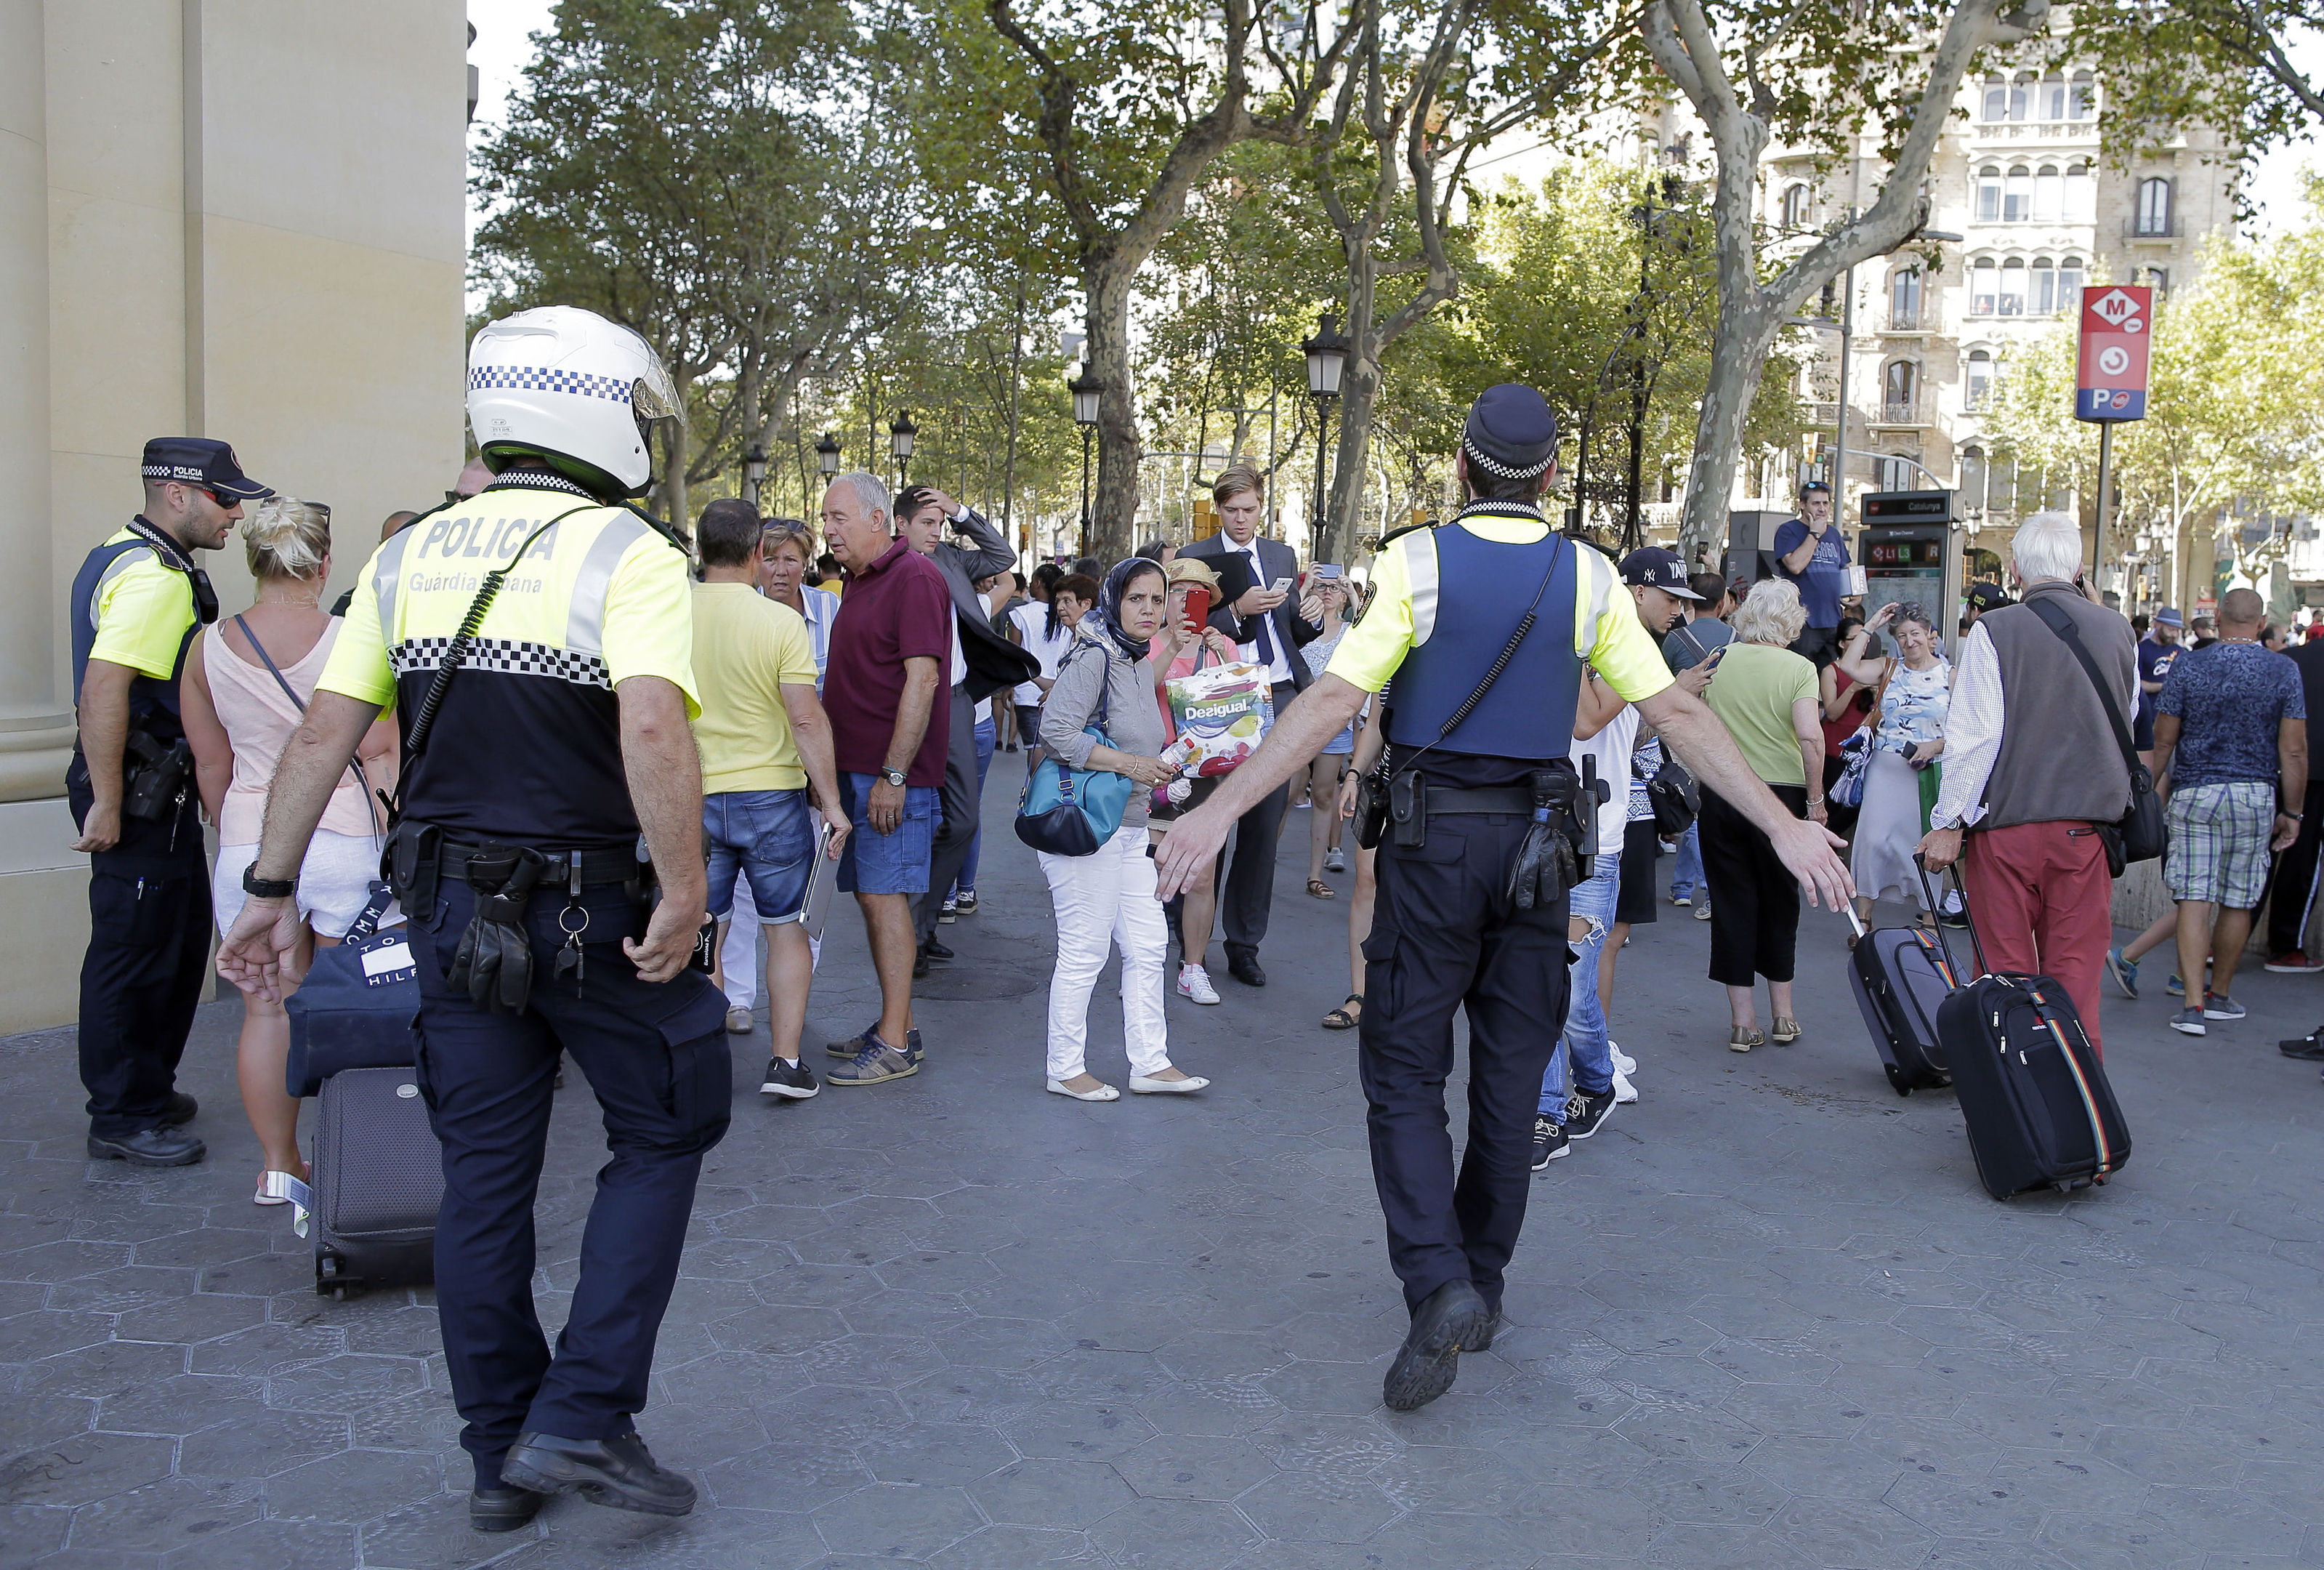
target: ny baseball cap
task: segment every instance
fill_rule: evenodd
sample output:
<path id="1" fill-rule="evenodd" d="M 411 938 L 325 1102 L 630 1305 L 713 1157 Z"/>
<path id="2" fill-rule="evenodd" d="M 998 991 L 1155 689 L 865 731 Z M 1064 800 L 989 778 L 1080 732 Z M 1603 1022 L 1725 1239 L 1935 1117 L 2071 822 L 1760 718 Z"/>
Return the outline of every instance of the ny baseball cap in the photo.
<path id="1" fill-rule="evenodd" d="M 1652 586 L 1685 600 L 1699 601 L 1704 596 L 1693 591 L 1683 562 L 1674 551 L 1655 547 L 1644 547 L 1632 551 L 1622 561 L 1620 568 L 1625 584 L 1636 586 Z"/>
<path id="2" fill-rule="evenodd" d="M 257 500 L 274 494 L 272 489 L 244 475 L 230 445 L 217 440 L 188 437 L 165 437 L 148 439 L 143 449 L 140 471 L 144 478 L 193 485 L 237 500 Z"/>
<path id="3" fill-rule="evenodd" d="M 2000 586 L 1988 580 L 1979 580 L 1969 586 L 1966 596 L 1967 604 L 1980 614 L 2008 605 L 2011 602 Z"/>

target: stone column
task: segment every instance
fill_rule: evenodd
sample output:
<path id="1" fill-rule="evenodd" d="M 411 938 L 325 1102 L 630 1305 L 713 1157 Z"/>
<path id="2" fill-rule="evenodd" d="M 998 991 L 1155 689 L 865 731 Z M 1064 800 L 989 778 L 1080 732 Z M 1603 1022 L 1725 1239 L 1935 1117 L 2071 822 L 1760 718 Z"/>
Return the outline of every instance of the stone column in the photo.
<path id="1" fill-rule="evenodd" d="M 43 0 L 0 0 L 0 473 L 8 476 L 13 499 L 0 513 L 0 801 L 59 797 L 72 740 L 69 680 L 55 669 L 57 606 L 51 604 L 50 356 L 50 282 Z"/>

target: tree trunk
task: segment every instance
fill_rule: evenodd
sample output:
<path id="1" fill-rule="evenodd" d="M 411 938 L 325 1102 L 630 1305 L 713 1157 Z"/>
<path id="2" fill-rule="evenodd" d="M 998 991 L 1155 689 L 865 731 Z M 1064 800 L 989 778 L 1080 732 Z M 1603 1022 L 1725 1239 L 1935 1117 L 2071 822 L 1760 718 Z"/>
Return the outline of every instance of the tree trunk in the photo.
<path id="1" fill-rule="evenodd" d="M 661 493 L 667 510 L 666 522 L 690 540 L 687 470 L 690 459 L 687 427 L 682 417 L 662 422 L 666 433 L 667 464 Z M 676 383 L 679 411 L 684 411 L 690 404 L 691 382 L 678 379 Z"/>
<path id="2" fill-rule="evenodd" d="M 1084 269 L 1084 285 L 1087 300 L 1088 369 L 1102 383 L 1096 438 L 1096 471 L 1091 505 L 1089 551 L 1107 565 L 1129 557 L 1134 550 L 1141 446 L 1135 423 L 1130 335 L 1130 287 L 1137 267 L 1111 254 L 1092 258 Z"/>

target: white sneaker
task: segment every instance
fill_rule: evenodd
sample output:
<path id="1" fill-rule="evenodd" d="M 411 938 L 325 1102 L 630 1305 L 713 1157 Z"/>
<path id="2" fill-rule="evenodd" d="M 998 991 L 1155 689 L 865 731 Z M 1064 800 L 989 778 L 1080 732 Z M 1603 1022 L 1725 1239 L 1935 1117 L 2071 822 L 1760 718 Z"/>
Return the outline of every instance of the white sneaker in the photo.
<path id="1" fill-rule="evenodd" d="M 1343 852 L 1340 847 L 1335 846 L 1328 848 L 1325 863 L 1325 870 L 1333 873 L 1343 873 L 1347 870 Z"/>
<path id="2" fill-rule="evenodd" d="M 1711 919 L 1711 911 L 1709 899 L 1705 895 L 1693 909 L 1693 919 L 1700 921 L 1706 921 Z"/>
<path id="3" fill-rule="evenodd" d="M 1215 1005 L 1221 1002 L 1220 995 L 1212 984 L 1205 968 L 1200 965 L 1189 964 L 1181 966 L 1176 987 L 1178 994 L 1198 1004 Z"/>
<path id="4" fill-rule="evenodd" d="M 1636 1103 L 1638 1099 L 1638 1094 L 1628 1076 L 1627 1072 L 1618 1067 L 1612 1077 L 1616 1104 L 1627 1104 Z"/>
<path id="5" fill-rule="evenodd" d="M 1637 1062 L 1609 1039 L 1608 1045 L 1610 1060 L 1617 1073 L 1623 1075 L 1636 1073 Z"/>

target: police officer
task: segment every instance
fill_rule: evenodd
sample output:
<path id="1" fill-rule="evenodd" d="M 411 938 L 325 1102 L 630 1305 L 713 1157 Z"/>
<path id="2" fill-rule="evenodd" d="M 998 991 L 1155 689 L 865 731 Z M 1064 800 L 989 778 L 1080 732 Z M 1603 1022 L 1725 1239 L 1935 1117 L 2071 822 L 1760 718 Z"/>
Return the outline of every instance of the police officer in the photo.
<path id="1" fill-rule="evenodd" d="M 1752 772 L 1708 707 L 1676 686 L 1607 559 L 1550 529 L 1537 501 L 1554 471 L 1555 420 L 1536 391 L 1507 383 L 1484 392 L 1469 415 L 1454 465 L 1470 501 L 1450 522 L 1390 537 L 1374 563 L 1372 600 L 1317 682 L 1207 803 L 1179 819 L 1158 853 L 1162 897 L 1185 886 L 1247 806 L 1300 769 L 1394 676 L 1386 706 L 1388 819 L 1377 849 L 1378 903 L 1367 957 L 1360 1067 L 1390 1255 L 1413 1318 L 1383 1385 L 1388 1407 L 1411 1410 L 1451 1388 L 1460 1351 L 1486 1348 L 1499 1327 L 1504 1270 L 1522 1225 L 1540 1080 L 1563 1024 L 1567 990 L 1567 887 L 1578 878 L 1589 811 L 1568 762 L 1583 660 L 1642 711 L 1697 778 L 1746 808 L 1815 896 L 1834 906 L 1851 891 L 1828 834 L 1789 815 Z M 1469 1145 L 1456 1178 L 1443 1093 L 1453 1056 L 1452 1013 L 1465 1004 L 1471 1027 Z"/>
<path id="2" fill-rule="evenodd" d="M 692 1509 L 695 1486 L 659 1465 L 634 1431 L 703 1161 L 727 1128 L 732 1082 L 722 995 L 687 964 L 706 906 L 687 559 L 675 535 L 621 501 L 649 485 L 650 425 L 677 408 L 668 375 L 642 338 L 586 310 L 544 307 L 487 325 L 471 344 L 467 414 L 494 483 L 390 538 L 371 559 L 314 699 L 273 780 L 263 839 L 245 882 L 253 896 L 221 951 L 220 969 L 239 985 L 269 996 L 295 930 L 290 883 L 324 803 L 374 714 L 394 706 L 405 744 L 401 814 L 390 847 L 392 884 L 410 919 L 420 987 L 417 1072 L 442 1150 L 446 1186 L 436 1237 L 436 1288 L 449 1374 L 475 1472 L 471 1525 L 487 1531 L 521 1527 L 547 1494 L 576 1485 L 595 1501 L 669 1516 Z M 560 1050 L 580 1065 L 601 1105 L 612 1159 L 599 1172 L 567 1320 L 552 1355 L 535 1315 L 533 1213 Z M 641 834 L 660 895 L 649 910 Z"/>
<path id="3" fill-rule="evenodd" d="M 194 1097 L 174 1090 L 174 1076 L 207 977 L 211 918 L 209 883 L 190 758 L 179 717 L 179 681 L 193 636 L 218 615 L 218 601 L 192 552 L 222 548 L 246 502 L 272 493 L 244 475 L 226 443 L 191 438 L 156 438 L 143 448 L 144 511 L 87 557 L 71 587 L 70 614 L 78 734 L 67 778 L 69 802 L 80 834 L 72 848 L 90 854 L 90 938 L 81 975 L 78 1055 L 91 1122 L 88 1154 L 154 1168 L 193 1163 L 205 1155 L 204 1142 L 183 1127 L 197 1113 Z"/>

